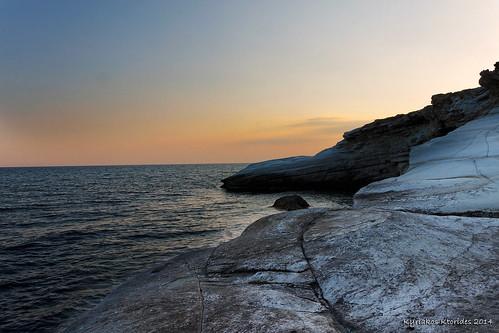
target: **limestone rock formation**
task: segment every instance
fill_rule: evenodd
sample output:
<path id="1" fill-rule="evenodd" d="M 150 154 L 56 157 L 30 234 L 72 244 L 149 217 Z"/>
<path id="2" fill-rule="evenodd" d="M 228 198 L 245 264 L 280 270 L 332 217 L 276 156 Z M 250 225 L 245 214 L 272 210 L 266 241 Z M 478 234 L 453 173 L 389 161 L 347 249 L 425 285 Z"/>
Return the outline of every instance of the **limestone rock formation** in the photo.
<path id="1" fill-rule="evenodd" d="M 146 272 L 123 285 L 110 295 L 96 308 L 67 328 L 65 332 L 170 332 L 293 332 L 337 332 L 339 326 L 334 320 L 319 293 L 301 246 L 301 234 L 303 227 L 322 214 L 322 210 L 300 210 L 263 219 L 252 225 L 239 237 L 214 249 L 210 249 L 177 257 L 163 265 Z"/>
<path id="2" fill-rule="evenodd" d="M 288 211 L 308 208 L 310 206 L 305 199 L 298 195 L 290 195 L 279 198 L 275 201 L 272 207 L 282 210 L 288 210 Z"/>
<path id="3" fill-rule="evenodd" d="M 471 214 L 492 215 L 499 212 L 499 107 L 495 107 L 487 116 L 471 121 L 446 135 L 435 139 L 415 147 L 411 150 L 409 170 L 403 175 L 373 183 L 361 189 L 354 197 L 355 207 L 380 207 L 394 209 L 444 214 Z"/>
<path id="4" fill-rule="evenodd" d="M 139 332 L 196 332 L 200 333 L 265 332 L 403 332 L 410 329 L 420 332 L 497 332 L 499 319 L 499 219 L 475 216 L 499 216 L 499 108 L 496 88 L 498 66 L 495 70 L 482 72 L 481 88 L 434 96 L 431 105 L 420 111 L 377 121 L 347 133 L 338 145 L 313 157 L 298 157 L 253 165 L 225 181 L 225 186 L 235 190 L 267 191 L 292 187 L 351 189 L 374 180 L 355 195 L 353 209 L 311 208 L 282 213 L 266 217 L 252 224 L 237 238 L 213 248 L 184 254 L 137 276 L 115 290 L 95 308 L 63 328 L 61 332 Z M 418 325 L 416 319 L 432 320 L 446 325 Z M 456 319 L 468 320 L 470 324 L 460 325 L 451 322 Z"/>
<path id="5" fill-rule="evenodd" d="M 344 134 L 344 140 L 333 147 L 325 150 L 312 157 L 302 156 L 268 161 L 250 165 L 236 174 L 223 180 L 223 188 L 233 191 L 269 192 L 297 189 L 325 189 L 339 191 L 355 191 L 369 183 L 402 174 L 408 168 L 410 148 L 435 138 L 444 135 L 462 125 L 485 114 L 493 107 L 499 105 L 499 70 L 496 65 L 495 71 L 482 71 L 480 82 L 482 87 L 453 93 L 439 94 L 432 97 L 432 104 L 421 110 L 376 121 Z"/>
<path id="6" fill-rule="evenodd" d="M 486 318 L 496 322 L 499 318 L 499 280 L 498 259 L 499 219 L 428 216 L 410 213 L 372 209 L 350 210 L 309 209 L 278 214 L 261 219 L 248 227 L 240 237 L 216 247 L 180 256 L 140 275 L 117 289 L 94 309 L 66 328 L 65 332 L 172 332 L 349 332 L 353 331 L 400 332 L 412 324 L 403 321 L 413 318 L 441 319 L 446 318 Z M 430 326 L 418 326 L 418 332 L 456 332 L 456 326 Z M 471 326 L 475 332 L 488 332 L 494 325 Z"/>

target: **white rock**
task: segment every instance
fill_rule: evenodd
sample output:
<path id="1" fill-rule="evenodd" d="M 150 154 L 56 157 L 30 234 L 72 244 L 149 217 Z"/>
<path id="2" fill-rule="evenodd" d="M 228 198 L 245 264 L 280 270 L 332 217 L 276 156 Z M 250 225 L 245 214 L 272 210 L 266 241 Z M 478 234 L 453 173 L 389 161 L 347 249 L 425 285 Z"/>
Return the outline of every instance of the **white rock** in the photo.
<path id="1" fill-rule="evenodd" d="M 499 212 L 499 107 L 495 107 L 487 116 L 471 121 L 446 135 L 435 139 L 413 148 L 410 154 L 410 165 L 408 170 L 405 174 L 373 183 L 361 189 L 354 197 L 354 207 L 362 207 L 371 206 L 395 209 L 441 213 Z"/>
<path id="2" fill-rule="evenodd" d="M 252 224 L 237 238 L 215 248 L 184 254 L 137 276 L 115 290 L 95 308 L 60 330 L 67 333 L 89 332 L 96 333 L 186 332 L 269 333 L 405 332 L 410 324 L 403 321 L 413 318 L 436 320 L 466 318 L 490 319 L 493 324 L 469 327 L 474 332 L 493 332 L 499 319 L 498 257 L 499 219 L 449 216 L 436 216 L 374 209 L 338 210 L 312 208 L 268 216 Z M 416 325 L 415 332 L 435 333 L 464 331 L 461 325 Z"/>

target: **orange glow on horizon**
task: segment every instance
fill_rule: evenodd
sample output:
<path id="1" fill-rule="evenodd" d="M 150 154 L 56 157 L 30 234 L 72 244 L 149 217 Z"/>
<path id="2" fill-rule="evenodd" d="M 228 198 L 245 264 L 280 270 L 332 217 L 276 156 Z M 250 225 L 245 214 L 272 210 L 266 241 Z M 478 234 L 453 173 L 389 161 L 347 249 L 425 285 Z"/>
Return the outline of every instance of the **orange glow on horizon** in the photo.
<path id="1" fill-rule="evenodd" d="M 312 155 L 339 142 L 344 132 L 376 119 L 417 110 L 429 104 L 432 94 L 478 87 L 479 72 L 499 61 L 499 22 L 496 18 L 499 2 L 486 0 L 478 4 L 467 1 L 387 1 L 292 3 L 282 6 L 270 2 L 225 2 L 188 6 L 181 2 L 135 3 L 117 16 L 112 3 L 103 10 L 97 2 L 78 17 L 67 16 L 73 10 L 71 2 L 58 4 L 55 11 L 47 7 L 33 19 L 26 10 L 11 6 L 0 12 L 0 43 L 6 46 L 0 57 L 0 166 L 142 164 L 250 162 L 296 155 Z"/>

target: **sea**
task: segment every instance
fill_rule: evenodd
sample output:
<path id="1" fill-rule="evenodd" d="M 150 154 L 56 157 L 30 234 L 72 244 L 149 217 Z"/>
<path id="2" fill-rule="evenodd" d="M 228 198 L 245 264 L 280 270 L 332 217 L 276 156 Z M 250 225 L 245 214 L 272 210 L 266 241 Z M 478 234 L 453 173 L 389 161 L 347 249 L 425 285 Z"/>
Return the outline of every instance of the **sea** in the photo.
<path id="1" fill-rule="evenodd" d="M 262 194 L 230 193 L 220 188 L 222 179 L 246 166 L 242 164 L 195 165 L 111 166 L 14 168 L 0 168 L 0 332 L 53 332 L 64 322 L 93 307 L 115 287 L 137 273 L 188 250 L 213 246 L 238 236 L 251 223 L 264 216 L 279 212 L 270 207 L 276 199 L 287 193 Z M 313 192 L 293 192 L 301 195 L 314 207 L 327 207 L 335 203 L 350 203 L 351 197 L 340 194 Z"/>

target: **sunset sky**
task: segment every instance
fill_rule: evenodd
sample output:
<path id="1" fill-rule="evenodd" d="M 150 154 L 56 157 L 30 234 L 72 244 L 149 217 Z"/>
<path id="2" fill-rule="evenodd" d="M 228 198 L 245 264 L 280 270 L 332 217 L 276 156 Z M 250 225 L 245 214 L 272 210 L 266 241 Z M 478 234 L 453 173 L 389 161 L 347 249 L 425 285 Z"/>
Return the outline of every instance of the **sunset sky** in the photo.
<path id="1" fill-rule="evenodd" d="M 499 61 L 499 1 L 428 1 L 312 1 L 308 0 L 220 1 L 32 0 L 0 0 L 0 166 L 245 162 L 296 155 L 311 155 L 337 142 L 344 131 L 378 118 L 416 110 L 428 104 L 433 94 L 478 86 L 479 72 Z"/>

